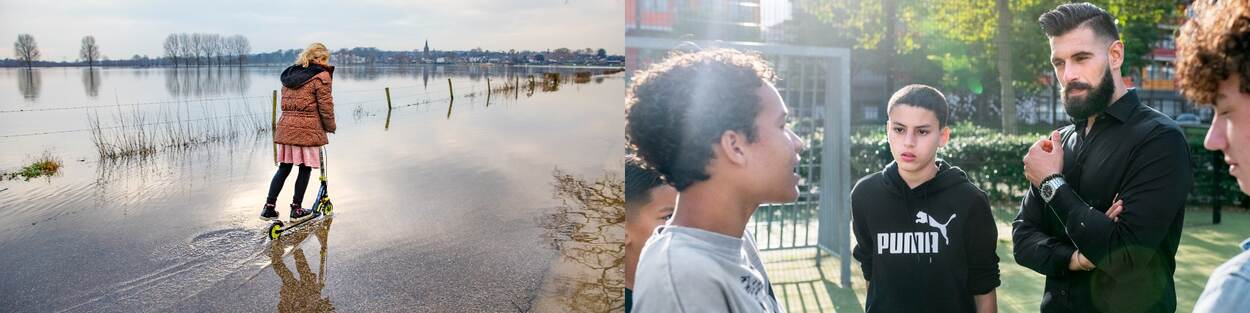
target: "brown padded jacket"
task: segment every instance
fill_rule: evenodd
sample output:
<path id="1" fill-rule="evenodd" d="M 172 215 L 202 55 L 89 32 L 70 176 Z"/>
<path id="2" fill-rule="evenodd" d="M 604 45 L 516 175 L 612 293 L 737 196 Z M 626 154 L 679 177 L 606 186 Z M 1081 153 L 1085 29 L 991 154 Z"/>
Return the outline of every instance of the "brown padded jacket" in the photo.
<path id="1" fill-rule="evenodd" d="M 327 132 L 332 133 L 336 131 L 333 100 L 331 93 L 331 84 L 333 67 L 311 64 L 307 67 L 293 65 L 283 72 L 281 78 L 283 83 L 281 103 L 282 114 L 275 131 L 274 143 L 298 146 L 320 146 L 328 144 Z"/>

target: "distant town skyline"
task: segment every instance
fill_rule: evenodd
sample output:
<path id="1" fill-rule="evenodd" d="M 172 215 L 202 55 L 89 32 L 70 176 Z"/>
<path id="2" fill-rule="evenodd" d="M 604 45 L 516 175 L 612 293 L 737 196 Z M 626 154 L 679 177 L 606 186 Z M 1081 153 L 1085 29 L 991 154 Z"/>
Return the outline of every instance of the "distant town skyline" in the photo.
<path id="1" fill-rule="evenodd" d="M 44 61 L 73 61 L 78 59 L 81 37 L 90 35 L 95 37 L 101 53 L 111 59 L 128 59 L 136 54 L 154 58 L 163 56 L 162 43 L 170 33 L 212 33 L 228 36 L 237 34 L 249 38 L 252 53 L 301 48 L 311 42 L 323 42 L 332 50 L 357 47 L 375 47 L 382 50 L 399 51 L 421 51 L 428 38 L 431 50 L 468 50 L 476 48 L 493 51 L 603 48 L 610 54 L 623 54 L 623 34 L 620 23 L 623 2 L 619 0 L 603 1 L 549 0 L 510 2 L 483 0 L 425 0 L 418 2 L 375 0 L 343 2 L 318 1 L 306 2 L 284 1 L 251 2 L 230 0 L 214 1 L 162 1 L 128 0 L 75 2 L 0 0 L 0 58 L 15 58 L 13 43 L 21 33 L 35 36 Z"/>

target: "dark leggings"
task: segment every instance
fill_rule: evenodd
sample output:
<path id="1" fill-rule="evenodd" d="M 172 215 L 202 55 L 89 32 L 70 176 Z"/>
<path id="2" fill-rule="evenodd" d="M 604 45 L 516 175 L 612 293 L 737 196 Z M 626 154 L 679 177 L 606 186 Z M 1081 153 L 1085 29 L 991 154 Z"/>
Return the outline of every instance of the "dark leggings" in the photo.
<path id="1" fill-rule="evenodd" d="M 273 177 L 266 202 L 268 204 L 275 204 L 278 196 L 283 186 L 285 181 L 289 175 L 293 166 L 293 163 L 280 163 L 278 170 Z M 302 199 L 306 190 L 312 168 L 304 165 L 300 165 L 295 187 L 295 193 L 293 197 L 292 203 L 302 207 Z"/>

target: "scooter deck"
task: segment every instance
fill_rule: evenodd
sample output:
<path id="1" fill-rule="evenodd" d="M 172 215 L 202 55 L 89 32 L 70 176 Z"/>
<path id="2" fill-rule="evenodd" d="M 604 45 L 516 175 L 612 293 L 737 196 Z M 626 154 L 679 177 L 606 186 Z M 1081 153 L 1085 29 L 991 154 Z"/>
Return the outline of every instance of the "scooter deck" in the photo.
<path id="1" fill-rule="evenodd" d="M 307 224 L 312 224 L 321 219 L 324 215 L 317 213 L 312 213 L 314 215 L 300 221 L 292 222 L 290 220 L 284 221 L 279 220 L 275 221 L 270 225 L 269 234 L 270 239 L 276 240 L 286 233 L 296 230 Z"/>

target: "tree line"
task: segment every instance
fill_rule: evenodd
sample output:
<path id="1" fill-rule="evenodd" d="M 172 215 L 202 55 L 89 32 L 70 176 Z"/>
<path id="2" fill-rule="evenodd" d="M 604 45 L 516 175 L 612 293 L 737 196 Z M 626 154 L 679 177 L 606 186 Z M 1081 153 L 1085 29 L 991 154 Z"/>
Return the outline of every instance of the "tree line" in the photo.
<path id="1" fill-rule="evenodd" d="M 194 33 L 182 33 L 178 34 L 170 34 L 166 39 L 163 45 L 165 56 L 173 66 L 192 66 L 234 64 L 243 65 L 251 51 L 250 41 L 245 37 L 240 35 L 225 37 L 218 34 Z M 20 34 L 14 44 L 15 57 L 28 68 L 32 67 L 34 63 L 40 61 L 43 55 L 34 36 L 30 34 Z M 100 47 L 94 36 L 89 35 L 82 38 L 79 54 L 80 61 L 86 63 L 89 67 L 93 67 L 103 59 L 107 58 L 100 51 Z M 131 59 L 137 62 L 150 63 L 150 59 L 145 56 L 136 55 Z"/>
<path id="2" fill-rule="evenodd" d="M 189 66 L 215 65 L 219 66 L 225 63 L 233 63 L 241 66 L 246 62 L 246 58 L 252 52 L 249 40 L 240 34 L 227 37 L 218 34 L 202 33 L 178 33 L 167 35 L 163 45 L 164 56 L 176 67 L 180 65 Z"/>
<path id="3" fill-rule="evenodd" d="M 127 60 L 110 60 L 102 53 L 95 37 L 90 35 L 82 37 L 78 63 L 52 62 L 40 62 L 42 54 L 33 35 L 20 34 L 14 44 L 16 60 L 0 59 L 0 66 L 22 65 L 28 68 L 35 66 L 61 66 L 83 64 L 88 66 L 107 65 L 140 66 L 218 66 L 233 64 L 240 66 L 253 63 L 266 64 L 290 63 L 300 53 L 299 49 L 281 49 L 271 52 L 252 53 L 249 40 L 241 35 L 226 36 L 208 33 L 176 33 L 167 35 L 163 43 L 163 56 L 154 58 L 137 54 Z M 356 47 L 351 49 L 341 48 L 332 53 L 337 63 L 350 64 L 401 63 L 431 62 L 442 57 L 452 62 L 466 61 L 471 62 L 497 61 L 518 64 L 528 64 L 548 62 L 585 62 L 615 58 L 623 62 L 622 56 L 608 56 L 604 49 L 576 49 L 562 48 L 545 51 L 493 51 L 476 48 L 466 51 L 440 51 L 436 50 L 386 51 L 371 47 Z"/>
<path id="4" fill-rule="evenodd" d="M 791 44 L 844 46 L 853 48 L 854 70 L 868 70 L 884 74 L 887 93 L 906 83 L 926 83 L 948 90 L 991 95 L 999 101 L 1001 129 L 1007 133 L 1020 133 L 1016 111 L 1018 95 L 1035 93 L 1052 87 L 1053 76 L 1047 39 L 1036 22 L 1041 14 L 1069 1 L 1065 0 L 897 0 L 863 1 L 813 0 L 796 4 L 796 18 L 788 22 L 798 29 L 787 29 Z M 1114 15 L 1125 49 L 1124 75 L 1133 77 L 1152 62 L 1143 56 L 1151 55 L 1152 44 L 1170 34 L 1160 24 L 1172 22 L 1184 14 L 1175 0 L 1088 0 Z"/>

